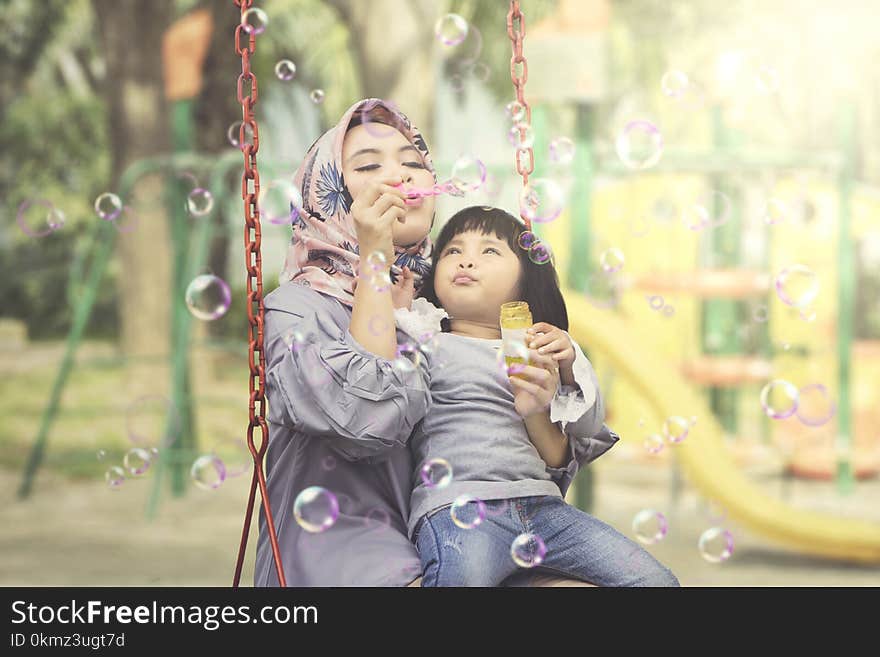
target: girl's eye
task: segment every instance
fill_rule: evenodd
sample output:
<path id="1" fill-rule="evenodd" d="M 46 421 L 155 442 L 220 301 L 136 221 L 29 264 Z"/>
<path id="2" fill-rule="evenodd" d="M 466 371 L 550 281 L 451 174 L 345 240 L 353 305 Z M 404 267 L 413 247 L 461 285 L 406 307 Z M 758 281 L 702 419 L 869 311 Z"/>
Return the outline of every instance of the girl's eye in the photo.
<path id="1" fill-rule="evenodd" d="M 373 170 L 379 168 L 380 164 L 372 164 L 356 168 L 355 171 L 360 172 Z"/>
<path id="2" fill-rule="evenodd" d="M 501 252 L 493 247 L 488 247 L 483 251 L 494 251 L 496 254 L 501 255 Z"/>
<path id="3" fill-rule="evenodd" d="M 444 255 L 448 255 L 452 253 L 454 251 L 458 251 L 459 249 L 455 247 L 450 247 L 445 251 Z"/>

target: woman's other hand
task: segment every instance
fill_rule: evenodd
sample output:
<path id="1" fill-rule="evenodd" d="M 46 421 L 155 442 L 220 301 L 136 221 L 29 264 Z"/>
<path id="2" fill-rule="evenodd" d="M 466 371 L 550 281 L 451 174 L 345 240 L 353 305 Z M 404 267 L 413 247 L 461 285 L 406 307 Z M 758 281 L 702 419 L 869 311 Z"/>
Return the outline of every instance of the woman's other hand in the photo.
<path id="1" fill-rule="evenodd" d="M 397 281 L 392 287 L 391 291 L 393 304 L 394 308 L 402 308 L 411 309 L 412 302 L 415 294 L 414 285 L 414 275 L 407 265 L 402 270 L 402 274 L 397 277 Z"/>

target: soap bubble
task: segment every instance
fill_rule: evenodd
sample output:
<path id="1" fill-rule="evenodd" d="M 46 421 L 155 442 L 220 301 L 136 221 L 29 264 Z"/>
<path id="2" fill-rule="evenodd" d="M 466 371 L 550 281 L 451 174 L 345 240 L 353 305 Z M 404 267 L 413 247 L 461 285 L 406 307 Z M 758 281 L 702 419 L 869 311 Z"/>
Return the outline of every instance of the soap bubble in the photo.
<path id="1" fill-rule="evenodd" d="M 247 444 L 246 439 L 238 438 L 227 438 L 218 442 L 212 450 L 212 454 L 223 461 L 226 471 L 226 477 L 227 479 L 239 476 L 252 470 L 254 463 L 253 457 Z M 255 448 L 259 449 L 259 443 L 254 435 Z"/>
<path id="2" fill-rule="evenodd" d="M 311 91 L 309 97 L 313 104 L 317 105 L 322 103 L 325 99 L 325 91 L 319 88 Z"/>
<path id="3" fill-rule="evenodd" d="M 404 374 L 414 373 L 417 370 L 421 362 L 422 355 L 418 345 L 411 342 L 405 342 L 397 345 L 395 358 L 392 366 L 398 371 Z"/>
<path id="4" fill-rule="evenodd" d="M 508 142 L 518 150 L 523 150 L 533 147 L 535 137 L 533 129 L 530 124 L 519 122 L 510 127 L 508 134 Z"/>
<path id="5" fill-rule="evenodd" d="M 664 74 L 661 80 L 661 87 L 664 95 L 674 98 L 682 96 L 688 89 L 690 81 L 686 74 L 677 70 L 670 70 Z"/>
<path id="6" fill-rule="evenodd" d="M 523 568 L 531 568 L 541 564 L 546 554 L 547 549 L 541 537 L 532 533 L 523 533 L 516 537 L 512 543 L 510 549 L 511 557 L 517 565 Z"/>
<path id="7" fill-rule="evenodd" d="M 656 295 L 651 295 L 646 297 L 650 307 L 654 310 L 660 310 L 664 306 L 665 302 L 662 296 Z"/>
<path id="8" fill-rule="evenodd" d="M 191 467 L 190 474 L 194 484 L 201 489 L 209 491 L 217 489 L 225 481 L 226 475 L 226 471 L 224 462 L 213 454 L 205 454 L 197 458 L 193 463 Z"/>
<path id="9" fill-rule="evenodd" d="M 52 206 L 49 210 L 46 216 L 46 223 L 51 232 L 62 228 L 65 223 L 66 219 L 64 212 L 60 209 Z"/>
<path id="10" fill-rule="evenodd" d="M 256 35 L 262 34 L 266 29 L 268 22 L 268 16 L 262 9 L 256 8 L 251 8 L 242 13 L 241 20 L 241 25 L 243 30 L 249 34 Z"/>
<path id="11" fill-rule="evenodd" d="M 762 211 L 763 220 L 766 224 L 771 225 L 777 224 L 786 220 L 791 214 L 791 210 L 785 202 L 777 198 L 771 198 L 766 203 Z"/>
<path id="12" fill-rule="evenodd" d="M 551 141 L 549 147 L 549 152 L 550 160 L 561 165 L 568 165 L 573 161 L 575 153 L 575 144 L 569 137 L 560 137 Z"/>
<path id="13" fill-rule="evenodd" d="M 767 415 L 774 419 L 784 419 L 794 414 L 798 406 L 798 389 L 790 382 L 780 379 L 770 381 L 764 386 L 760 394 L 761 405 Z"/>
<path id="14" fill-rule="evenodd" d="M 107 192 L 100 195 L 95 199 L 94 207 L 97 214 L 100 218 L 109 221 L 113 221 L 122 213 L 123 205 L 121 199 L 115 194 Z"/>
<path id="15" fill-rule="evenodd" d="M 337 462 L 335 457 L 331 455 L 327 455 L 322 460 L 322 468 L 327 471 L 330 471 L 336 468 Z"/>
<path id="16" fill-rule="evenodd" d="M 644 544 L 654 544 L 660 541 L 666 536 L 668 528 L 667 520 L 663 514 L 653 509 L 644 509 L 636 514 L 633 520 L 632 529 L 637 539 Z"/>
<path id="17" fill-rule="evenodd" d="M 299 187 L 290 180 L 277 179 L 262 185 L 257 200 L 257 205 L 262 219 L 268 220 L 271 224 L 280 225 L 290 224 L 298 215 L 303 206 L 303 201 Z"/>
<path id="18" fill-rule="evenodd" d="M 296 71 L 296 65 L 290 59 L 281 59 L 276 63 L 274 71 L 277 78 L 283 81 L 290 81 L 295 77 Z"/>
<path id="19" fill-rule="evenodd" d="M 552 257 L 552 253 L 548 245 L 544 242 L 538 241 L 529 250 L 529 258 L 534 264 L 542 265 L 551 261 Z"/>
<path id="20" fill-rule="evenodd" d="M 241 149 L 247 144 L 254 145 L 254 131 L 250 124 L 246 124 L 241 121 L 236 121 L 229 126 L 227 130 L 227 139 L 232 146 Z M 244 126 L 244 140 L 243 142 L 241 134 L 242 126 Z"/>
<path id="21" fill-rule="evenodd" d="M 194 317 L 206 321 L 213 321 L 225 315 L 231 305 L 231 292 L 227 283 L 220 278 L 212 274 L 201 274 L 193 279 L 188 286 L 185 293 L 186 305 Z"/>
<path id="22" fill-rule="evenodd" d="M 122 468 L 118 466 L 111 466 L 105 473 L 105 481 L 108 487 L 112 490 L 117 490 L 121 487 L 125 480 L 125 474 Z"/>
<path id="23" fill-rule="evenodd" d="M 698 546 L 700 553 L 705 560 L 711 563 L 719 563 L 726 560 L 732 555 L 734 547 L 734 542 L 732 534 L 728 531 L 719 527 L 714 527 L 703 532 L 699 539 Z"/>
<path id="24" fill-rule="evenodd" d="M 669 442 L 675 444 L 682 442 L 687 437 L 690 427 L 690 422 L 685 418 L 678 416 L 671 416 L 664 422 L 663 429 L 663 433 Z"/>
<path id="25" fill-rule="evenodd" d="M 426 487 L 439 489 L 444 488 L 452 481 L 453 472 L 452 467 L 448 461 L 442 458 L 432 458 L 424 463 L 420 471 L 422 480 Z"/>
<path id="26" fill-rule="evenodd" d="M 820 426 L 828 422 L 836 414 L 836 403 L 831 397 L 828 389 L 823 384 L 813 383 L 802 387 L 798 392 L 798 397 L 796 413 L 798 419 L 804 424 L 810 426 Z"/>
<path id="27" fill-rule="evenodd" d="M 131 449 L 124 455 L 123 464 L 125 471 L 132 476 L 141 476 L 149 469 L 152 460 L 152 456 L 151 452 L 142 448 L 136 447 Z"/>
<path id="28" fill-rule="evenodd" d="M 382 530 L 390 527 L 391 523 L 391 518 L 387 510 L 380 507 L 376 507 L 368 511 L 364 519 L 364 525 L 368 528 L 374 530 Z"/>
<path id="29" fill-rule="evenodd" d="M 525 106 L 518 101 L 515 100 L 508 103 L 505 108 L 505 112 L 509 119 L 514 123 L 520 123 L 525 117 Z"/>
<path id="30" fill-rule="evenodd" d="M 96 456 L 97 460 L 101 461 L 105 458 L 107 454 L 106 450 L 102 449 L 99 449 L 96 454 Z"/>
<path id="31" fill-rule="evenodd" d="M 491 74 L 491 70 L 487 64 L 483 62 L 478 62 L 471 67 L 471 73 L 473 77 L 482 82 L 487 81 Z"/>
<path id="32" fill-rule="evenodd" d="M 311 486 L 302 490 L 297 496 L 294 503 L 294 516 L 297 522 L 302 528 L 311 533 L 320 533 L 333 526 L 339 516 L 339 505 L 337 499 L 333 493 L 320 486 Z"/>
<path id="33" fill-rule="evenodd" d="M 711 215 L 708 209 L 702 205 L 697 204 L 693 204 L 686 207 L 682 212 L 682 223 L 689 229 L 696 232 L 705 228 L 711 224 Z"/>
<path id="34" fill-rule="evenodd" d="M 798 308 L 809 306 L 815 299 L 819 290 L 819 281 L 817 276 L 808 266 L 796 264 L 785 268 L 778 275 L 775 282 L 777 295 L 785 304 Z"/>
<path id="35" fill-rule="evenodd" d="M 777 71 L 772 67 L 768 65 L 761 65 L 755 76 L 756 87 L 761 94 L 769 95 L 777 92 L 779 87 L 779 77 Z"/>
<path id="36" fill-rule="evenodd" d="M 186 205 L 188 211 L 192 216 L 201 217 L 210 213 L 213 207 L 213 197 L 210 191 L 197 187 L 188 194 Z"/>
<path id="37" fill-rule="evenodd" d="M 470 529 L 479 525 L 486 517 L 486 506 L 483 501 L 470 495 L 465 494 L 457 497 L 451 506 L 450 510 L 450 514 L 453 521 L 457 526 L 463 529 Z"/>
<path id="38" fill-rule="evenodd" d="M 496 358 L 499 369 L 503 372 L 505 376 L 514 376 L 520 374 L 524 371 L 525 366 L 529 364 L 529 352 L 528 348 L 523 340 L 509 338 L 505 339 L 504 334 L 502 330 L 502 345 L 497 351 Z"/>
<path id="39" fill-rule="evenodd" d="M 769 314 L 767 306 L 763 304 L 759 304 L 761 305 L 756 306 L 752 314 L 753 319 L 757 322 L 762 323 L 767 322 Z"/>
<path id="40" fill-rule="evenodd" d="M 675 307 L 667 303 L 661 309 L 662 315 L 666 317 L 670 317 L 674 316 L 675 312 Z"/>
<path id="41" fill-rule="evenodd" d="M 521 190 L 519 198 L 521 215 L 531 221 L 537 223 L 548 223 L 557 218 L 562 212 L 565 202 L 565 197 L 562 189 L 555 181 L 549 178 L 538 178 L 531 180 Z"/>
<path id="42" fill-rule="evenodd" d="M 52 213 L 57 210 L 51 202 L 41 199 L 26 200 L 20 204 L 17 212 L 16 221 L 21 231 L 30 238 L 40 238 L 50 234 L 57 228 L 52 225 L 57 222 Z"/>
<path id="43" fill-rule="evenodd" d="M 465 155 L 458 158 L 453 166 L 451 182 L 459 191 L 464 192 L 475 191 L 485 183 L 487 172 L 485 164 L 480 160 L 469 155 Z"/>
<path id="44" fill-rule="evenodd" d="M 628 123 L 617 137 L 616 144 L 616 151 L 623 164 L 629 168 L 636 170 L 642 170 L 652 167 L 660 160 L 663 150 L 663 139 L 661 133 L 652 123 L 642 120 L 636 120 Z"/>
<path id="45" fill-rule="evenodd" d="M 525 250 L 529 250 L 538 240 L 538 237 L 531 231 L 526 230 L 519 234 L 517 241 L 519 247 Z"/>
<path id="46" fill-rule="evenodd" d="M 645 437 L 644 444 L 645 449 L 651 454 L 657 454 L 661 452 L 665 445 L 664 438 L 660 434 L 654 433 Z"/>
<path id="47" fill-rule="evenodd" d="M 370 277 L 370 285 L 378 292 L 384 292 L 388 290 L 392 287 L 392 282 L 390 274 L 388 271 L 375 271 Z"/>
<path id="48" fill-rule="evenodd" d="M 434 31 L 435 35 L 439 42 L 445 46 L 455 46 L 463 42 L 468 34 L 469 28 L 469 24 L 461 15 L 450 13 L 439 18 L 435 23 Z"/>
<path id="49" fill-rule="evenodd" d="M 625 260 L 623 252 L 615 246 L 604 251 L 600 257 L 600 263 L 603 270 L 608 273 L 613 273 L 619 271 L 624 265 Z"/>
<path id="50" fill-rule="evenodd" d="M 144 395 L 134 400 L 126 409 L 126 426 L 129 440 L 137 446 L 146 447 L 158 445 L 169 446 L 176 438 L 181 428 L 182 423 L 181 418 L 172 401 L 163 395 Z"/>

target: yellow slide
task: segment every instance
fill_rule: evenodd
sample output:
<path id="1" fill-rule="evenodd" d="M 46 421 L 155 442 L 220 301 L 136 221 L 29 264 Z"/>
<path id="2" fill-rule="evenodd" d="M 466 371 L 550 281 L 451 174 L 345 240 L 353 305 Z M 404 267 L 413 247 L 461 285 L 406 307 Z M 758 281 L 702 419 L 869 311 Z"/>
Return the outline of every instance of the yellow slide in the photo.
<path id="1" fill-rule="evenodd" d="M 747 478 L 728 455 L 721 428 L 694 388 L 680 376 L 676 368 L 648 346 L 645 339 L 617 314 L 596 308 L 574 291 L 564 290 L 570 322 L 570 334 L 578 343 L 607 357 L 627 380 L 631 382 L 651 405 L 660 417 L 697 415 L 699 419 L 699 430 L 675 446 L 681 465 L 690 481 L 705 497 L 721 504 L 731 519 L 774 542 L 803 554 L 867 563 L 880 563 L 880 524 L 797 509 L 765 493 Z"/>

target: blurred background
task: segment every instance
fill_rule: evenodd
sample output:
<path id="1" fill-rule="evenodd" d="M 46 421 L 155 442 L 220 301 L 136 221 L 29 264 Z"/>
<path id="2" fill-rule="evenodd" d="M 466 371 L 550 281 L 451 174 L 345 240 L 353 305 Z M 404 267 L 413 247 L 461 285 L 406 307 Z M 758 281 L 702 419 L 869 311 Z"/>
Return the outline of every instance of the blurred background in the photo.
<path id="1" fill-rule="evenodd" d="M 393 100 L 425 134 L 440 179 L 457 181 L 468 190 L 464 197 L 439 196 L 435 232 L 461 206 L 490 205 L 531 212 L 534 231 L 559 271 L 568 304 L 571 333 L 596 365 L 619 445 L 580 473 L 566 499 L 640 541 L 687 585 L 880 585 L 880 79 L 879 2 L 854 1 L 525 0 L 526 110 L 512 85 L 507 1 L 265 0 L 246 19 L 257 45 L 251 63 L 258 82 L 263 294 L 276 288 L 290 233 L 291 177 L 311 143 L 360 97 Z M 0 46 L 0 299 L 0 585 L 230 585 L 249 488 L 246 276 L 241 191 L 241 109 L 235 89 L 241 68 L 233 34 L 243 17 L 231 0 L 0 0 L 0 20 L 8 37 Z M 535 170 L 525 191 L 514 161 L 532 147 Z M 242 584 L 251 585 L 256 538 L 255 513 Z"/>

